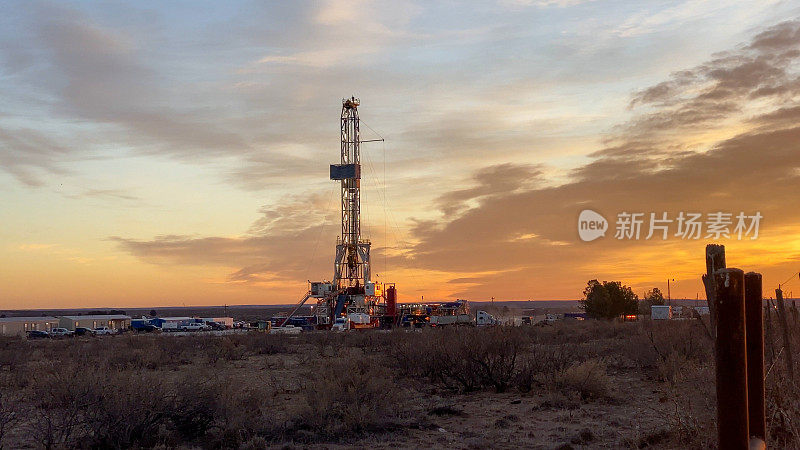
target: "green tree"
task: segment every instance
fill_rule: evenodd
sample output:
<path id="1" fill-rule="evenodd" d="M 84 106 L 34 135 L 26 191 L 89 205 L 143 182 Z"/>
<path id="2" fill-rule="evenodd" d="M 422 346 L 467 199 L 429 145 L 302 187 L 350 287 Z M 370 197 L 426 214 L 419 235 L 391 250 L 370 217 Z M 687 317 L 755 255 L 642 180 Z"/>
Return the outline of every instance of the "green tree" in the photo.
<path id="1" fill-rule="evenodd" d="M 624 285 L 620 282 L 611 282 L 605 281 L 601 283 L 597 280 L 590 280 L 583 292 L 584 297 L 580 302 L 580 306 L 586 313 L 588 317 L 593 318 L 612 319 L 624 314 L 636 314 L 638 310 L 638 296 L 634 293 L 630 287 Z"/>
<path id="2" fill-rule="evenodd" d="M 639 308 L 641 314 L 651 314 L 651 306 L 656 305 L 665 305 L 665 300 L 663 294 L 658 288 L 654 288 L 651 290 L 646 292 L 644 297 L 640 303 Z"/>

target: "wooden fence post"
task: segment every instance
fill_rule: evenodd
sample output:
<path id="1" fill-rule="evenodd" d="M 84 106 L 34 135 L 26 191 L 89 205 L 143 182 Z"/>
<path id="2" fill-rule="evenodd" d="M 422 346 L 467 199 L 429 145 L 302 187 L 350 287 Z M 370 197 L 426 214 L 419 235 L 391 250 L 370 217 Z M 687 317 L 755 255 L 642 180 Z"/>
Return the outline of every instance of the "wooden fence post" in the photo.
<path id="1" fill-rule="evenodd" d="M 766 443 L 765 379 L 763 310 L 762 277 L 760 273 L 750 272 L 744 275 L 745 289 L 746 344 L 749 431 L 750 437 L 757 437 Z"/>
<path id="2" fill-rule="evenodd" d="M 716 337 L 717 312 L 715 302 L 715 292 L 714 273 L 718 270 L 726 267 L 725 248 L 723 245 L 715 244 L 708 244 L 706 247 L 706 266 L 707 272 L 702 278 L 704 284 L 709 312 L 711 333 Z"/>
<path id="3" fill-rule="evenodd" d="M 768 344 L 767 348 L 769 349 L 769 362 L 770 368 L 774 363 L 776 353 L 775 348 L 774 329 L 774 325 L 772 317 L 772 313 L 773 309 L 771 299 L 767 299 L 767 303 L 764 307 L 765 319 L 765 327 L 766 341 Z"/>
<path id="4" fill-rule="evenodd" d="M 718 440 L 720 449 L 732 450 L 749 448 L 747 359 L 745 318 L 744 275 L 742 269 L 718 269 L 713 276 L 716 309 L 717 331 L 715 343 Z"/>
<path id="5" fill-rule="evenodd" d="M 790 380 L 794 381 L 794 369 L 790 335 L 782 291 L 779 287 L 776 291 L 776 300 L 778 308 L 778 312 L 779 320 L 781 324 L 783 345 L 787 369 Z"/>

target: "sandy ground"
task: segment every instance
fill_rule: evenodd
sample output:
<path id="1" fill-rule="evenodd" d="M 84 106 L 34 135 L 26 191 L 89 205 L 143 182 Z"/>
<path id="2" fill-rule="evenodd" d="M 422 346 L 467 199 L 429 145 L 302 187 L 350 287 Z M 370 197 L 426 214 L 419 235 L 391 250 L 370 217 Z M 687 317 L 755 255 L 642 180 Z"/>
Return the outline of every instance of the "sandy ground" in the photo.
<path id="1" fill-rule="evenodd" d="M 399 391 L 398 415 L 389 422 L 367 432 L 360 432 L 330 441 L 316 437 L 307 440 L 288 435 L 286 439 L 267 435 L 266 443 L 277 448 L 456 448 L 465 449 L 488 448 L 534 448 L 538 449 L 601 448 L 675 448 L 674 388 L 663 381 L 656 381 L 636 364 L 610 364 L 606 374 L 612 390 L 597 398 L 581 398 L 577 391 L 542 385 L 525 394 L 513 387 L 503 393 L 497 393 L 492 388 L 466 393 L 452 391 L 423 377 L 412 379 L 402 376 L 394 377 L 389 386 Z M 207 356 L 224 347 L 223 336 L 216 336 L 207 342 L 196 332 L 192 338 L 168 333 L 158 336 L 137 336 L 130 339 L 118 336 L 59 342 L 35 342 L 32 350 L 56 352 L 69 348 L 80 353 L 83 344 L 104 352 L 102 356 L 94 356 L 103 364 L 140 358 L 162 347 L 168 350 L 178 344 L 182 353 L 172 355 L 168 363 L 151 368 L 131 368 L 124 371 L 144 372 L 150 371 L 165 379 L 189 379 L 200 377 L 221 385 L 220 395 L 244 394 L 243 403 L 231 404 L 236 411 L 259 413 L 259 409 L 267 411 L 279 423 L 290 423 L 308 399 L 308 384 L 311 376 L 322 367 L 337 361 L 359 361 L 370 353 L 369 341 L 355 340 L 343 348 L 306 337 L 281 336 L 291 351 L 266 354 L 247 353 L 240 359 L 211 358 Z M 626 334 L 605 338 L 603 348 L 611 349 L 616 356 L 624 353 L 618 346 L 630 337 Z M 20 428 L 9 436 L 10 448 L 21 448 L 31 441 Z M 38 364 L 58 364 L 41 355 Z M 389 364 L 379 356 L 372 359 L 372 364 Z M 684 380 L 676 384 L 695 384 L 696 380 Z M 246 397 L 251 390 L 258 395 Z M 199 438 L 191 445 L 201 445 Z"/>
<path id="2" fill-rule="evenodd" d="M 313 446 L 317 448 L 349 448 L 353 447 L 390 449 L 395 448 L 452 448 L 467 449 L 490 448 L 526 448 L 545 449 L 568 448 L 638 448 L 662 430 L 666 431 L 657 391 L 642 389 L 627 393 L 625 398 L 586 403 L 573 399 L 555 399 L 551 392 L 542 392 L 521 396 L 517 393 L 480 392 L 471 394 L 455 394 L 446 398 L 435 396 L 423 402 L 431 408 L 418 408 L 417 427 L 400 430 L 382 435 L 375 435 L 341 444 L 328 444 Z M 453 412 L 440 415 L 431 413 L 436 407 L 445 407 Z M 623 382 L 637 380 L 619 380 Z"/>
<path id="3" fill-rule="evenodd" d="M 542 389 L 523 394 L 516 391 L 499 393 L 489 390 L 463 394 L 446 392 L 431 385 L 427 391 L 418 385 L 408 390 L 412 407 L 398 427 L 382 433 L 366 433 L 363 437 L 353 436 L 344 441 L 298 446 L 304 448 L 376 448 L 381 449 L 404 448 L 457 448 L 461 449 L 504 448 L 566 449 L 571 448 L 669 448 L 674 446 L 660 442 L 670 431 L 664 414 L 670 406 L 665 403 L 666 392 L 664 384 L 627 373 L 611 374 L 612 386 L 625 386 L 625 391 L 613 392 L 610 398 L 587 401 L 580 399 L 577 393 L 570 397 L 558 392 Z M 298 368 L 304 363 L 299 355 L 271 355 L 238 362 L 240 369 L 251 370 L 255 366 L 268 370 L 261 373 L 281 391 L 274 400 L 291 404 L 299 399 L 302 381 L 298 376 Z"/>

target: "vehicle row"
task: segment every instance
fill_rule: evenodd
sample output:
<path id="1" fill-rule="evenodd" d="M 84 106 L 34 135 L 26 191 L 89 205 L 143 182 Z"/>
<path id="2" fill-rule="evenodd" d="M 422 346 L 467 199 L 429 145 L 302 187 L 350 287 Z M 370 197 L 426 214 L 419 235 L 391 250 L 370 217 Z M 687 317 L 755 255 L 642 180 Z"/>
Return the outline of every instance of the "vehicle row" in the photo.
<path id="1" fill-rule="evenodd" d="M 49 330 L 31 330 L 27 331 L 27 337 L 30 339 L 58 338 L 78 336 L 94 336 L 118 334 L 119 330 L 114 330 L 107 327 L 88 328 L 82 327 L 78 327 L 74 330 L 70 330 L 65 328 L 53 328 Z"/>

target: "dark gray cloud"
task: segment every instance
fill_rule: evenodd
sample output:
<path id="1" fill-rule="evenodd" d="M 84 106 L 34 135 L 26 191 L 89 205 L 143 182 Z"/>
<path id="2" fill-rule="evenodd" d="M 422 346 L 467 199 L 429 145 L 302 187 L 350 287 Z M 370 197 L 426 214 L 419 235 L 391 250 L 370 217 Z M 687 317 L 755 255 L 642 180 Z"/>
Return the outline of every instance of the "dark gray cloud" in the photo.
<path id="1" fill-rule="evenodd" d="M 175 154 L 192 160 L 200 154 L 217 154 L 221 152 L 245 152 L 248 146 L 238 134 L 221 128 L 215 117 L 215 111 L 193 108 L 187 99 L 178 98 L 166 88 L 165 83 L 155 71 L 146 64 L 133 38 L 117 30 L 109 30 L 74 12 L 56 8 L 44 8 L 32 21 L 39 42 L 49 55 L 50 80 L 47 88 L 60 99 L 55 106 L 66 116 L 80 118 L 95 123 L 107 123 L 122 127 L 128 134 L 126 141 L 153 146 L 149 152 L 164 154 Z"/>
<path id="2" fill-rule="evenodd" d="M 324 248 L 329 248 L 339 231 L 338 216 L 331 204 L 331 197 L 319 194 L 286 199 L 282 204 L 261 208 L 261 216 L 245 235 L 232 237 L 200 237 L 180 235 L 166 235 L 144 240 L 116 237 L 110 238 L 124 250 L 150 263 L 168 265 L 176 264 L 183 265 L 230 267 L 242 267 L 229 275 L 229 281 L 242 282 L 253 282 L 276 279 L 294 280 L 317 276 L 323 273 L 332 272 L 332 264 L 329 259 L 320 257 Z"/>
<path id="3" fill-rule="evenodd" d="M 193 106 L 189 98 L 182 98 L 169 87 L 172 80 L 167 80 L 150 65 L 136 39 L 122 31 L 102 27 L 87 16 L 65 6 L 49 3 L 33 2 L 14 11 L 19 33 L 12 37 L 6 36 L 0 54 L 4 62 L 2 72 L 10 83 L 5 89 L 17 105 L 14 115 L 8 114 L 0 136 L 3 167 L 28 186 L 41 186 L 43 174 L 64 174 L 68 163 L 88 158 L 124 156 L 126 148 L 134 147 L 141 153 L 168 155 L 194 161 L 202 156 L 217 156 L 250 152 L 249 144 L 238 134 L 219 125 L 217 111 Z M 39 116 L 35 130 L 18 124 Z M 108 153 L 109 142 L 119 149 Z M 30 92 L 27 97 L 19 92 Z M 103 147 L 97 145 L 105 139 Z"/>
<path id="4" fill-rule="evenodd" d="M 657 140 L 680 139 L 680 131 L 703 129 L 714 126 L 742 111 L 751 99 L 782 102 L 788 101 L 799 92 L 798 75 L 795 68 L 800 56 L 797 37 L 800 33 L 800 21 L 787 21 L 756 35 L 750 43 L 735 50 L 720 53 L 711 60 L 692 69 L 676 72 L 669 80 L 635 93 L 630 103 L 630 107 L 649 106 L 655 107 L 655 111 L 639 115 L 632 121 L 619 127 L 619 136 L 614 137 L 625 142 L 645 138 L 651 142 Z M 618 150 L 616 145 L 605 153 L 601 152 L 595 155 L 607 155 Z"/>
<path id="5" fill-rule="evenodd" d="M 412 234 L 421 239 L 406 256 L 393 262 L 406 266 L 468 273 L 500 271 L 498 275 L 458 279 L 460 283 L 475 284 L 458 295 L 485 294 L 491 285 L 515 286 L 515 280 L 525 287 L 525 273 L 547 278 L 553 267 L 573 267 L 577 280 L 582 267 L 594 260 L 601 266 L 644 242 L 601 240 L 589 246 L 578 243 L 575 227 L 578 212 L 588 207 L 610 216 L 622 211 L 667 212 L 673 217 L 680 211 L 761 212 L 765 217 L 764 232 L 798 222 L 800 214 L 785 209 L 800 182 L 800 129 L 797 125 L 798 110 L 787 93 L 797 96 L 794 50 L 800 47 L 799 40 L 783 38 L 796 35 L 800 22 L 779 24 L 758 35 L 749 45 L 702 65 L 699 69 L 681 72 L 668 81 L 635 95 L 632 104 L 650 103 L 653 109 L 616 128 L 605 148 L 591 155 L 595 160 L 573 171 L 572 180 L 562 185 L 520 189 L 514 184 L 507 192 L 481 198 L 480 193 L 493 189 L 489 181 L 476 179 L 476 187 L 444 194 L 439 201 L 447 221 L 420 221 Z M 744 110 L 754 94 L 765 86 L 773 86 L 776 93 L 769 99 L 772 109 L 743 121 L 751 130 L 713 143 L 706 151 L 691 151 L 681 144 L 681 129 L 717 125 L 731 113 Z M 476 202 L 477 206 L 452 219 L 445 207 L 453 196 L 464 202 Z M 661 136 L 660 131 L 669 131 L 671 136 Z M 522 287 L 515 295 L 524 296 Z"/>
<path id="6" fill-rule="evenodd" d="M 485 201 L 498 194 L 506 195 L 520 189 L 529 188 L 541 181 L 541 170 L 535 166 L 506 163 L 485 168 L 477 171 L 472 178 L 477 186 L 470 188 L 448 192 L 438 198 L 437 205 L 445 215 L 451 215 L 459 212 L 468 207 L 467 201 L 481 200 Z"/>
<path id="7" fill-rule="evenodd" d="M 30 184 L 41 183 L 36 175 L 88 156 L 114 157 L 141 154 L 212 166 L 224 182 L 249 190 L 264 190 L 283 180 L 303 181 L 336 146 L 338 97 L 356 93 L 364 99 L 368 118 L 402 150 L 391 155 L 398 172 L 426 166 L 442 173 L 441 161 L 446 160 L 447 168 L 474 169 L 478 160 L 490 165 L 517 158 L 529 158 L 531 152 L 578 134 L 575 120 L 561 120 L 546 111 L 560 108 L 561 100 L 582 96 L 596 82 L 614 80 L 625 67 L 642 59 L 639 51 L 627 51 L 628 41 L 586 39 L 587 29 L 575 33 L 572 21 L 566 25 L 536 10 L 508 11 L 495 5 L 475 7 L 472 13 L 449 19 L 449 3 L 375 2 L 348 9 L 333 2 L 276 2 L 205 6 L 165 4 L 108 4 L 88 6 L 40 2 L 0 4 L 7 31 L 0 49 L 3 76 L 9 76 L 3 95 L 30 95 L 18 102 L 31 110 L 8 109 L 19 115 L 52 121 L 51 128 L 62 128 L 58 136 L 43 131 L 69 154 L 29 155 L 18 149 L 16 170 Z M 711 111 L 698 104 L 659 128 L 692 121 L 714 120 L 728 110 Z M 747 51 L 754 55 L 767 52 L 764 48 L 786 45 L 781 31 L 760 37 Z M 563 83 L 583 86 L 584 92 L 551 93 Z M 602 14 L 625 19 L 627 7 L 618 5 Z M 650 104 L 670 91 L 663 89 L 634 104 Z M 759 95 L 768 95 L 784 83 L 765 84 Z M 558 112 L 568 118 L 581 105 L 579 101 L 567 111 Z M 506 120 L 516 112 L 522 117 L 515 123 Z M 535 117 L 524 117 L 547 102 Z M 19 125 L 1 124 L 14 132 Z M 652 116 L 654 130 L 661 120 Z M 591 31 L 607 31 L 592 25 Z"/>
<path id="8" fill-rule="evenodd" d="M 374 9 L 351 16 L 347 11 L 333 7 L 328 11 L 316 2 L 248 6 L 227 19 L 212 18 L 204 27 L 160 16 L 154 17 L 132 7 L 107 5 L 102 11 L 132 17 L 121 26 L 113 26 L 113 21 L 75 7 L 45 2 L 33 2 L 14 8 L 4 8 L 14 19 L 16 36 L 3 36 L 0 70 L 14 82 L 7 92 L 32 92 L 35 99 L 20 99 L 21 108 L 15 109 L 12 116 L 45 116 L 62 132 L 51 137 L 63 152 L 36 152 L 1 134 L 0 146 L 9 148 L 5 166 L 29 186 L 42 184 L 38 175 L 53 173 L 60 164 L 90 157 L 114 158 L 133 154 L 173 158 L 192 164 L 218 164 L 223 181 L 246 189 L 260 190 L 286 180 L 302 180 L 319 165 L 318 157 L 337 147 L 337 98 L 329 99 L 330 92 L 351 93 L 356 85 L 382 86 L 400 78 L 398 74 L 352 76 L 355 65 L 373 64 L 367 57 L 385 45 L 402 42 L 401 31 L 392 31 L 378 21 L 390 22 L 400 28 L 406 14 L 383 14 L 360 27 L 361 40 L 345 45 L 333 45 L 348 34 L 354 22 Z M 28 129 L 7 125 L 8 133 L 30 133 Z M 85 139 L 87 128 L 102 138 Z M 171 27 L 189 33 L 189 40 Z M 330 101 L 320 107 L 320 97 Z"/>
<path id="9" fill-rule="evenodd" d="M 68 171 L 60 164 L 69 152 L 68 148 L 62 146 L 37 130 L 22 128 L 8 129 L 0 125 L 0 166 L 18 179 L 23 184 L 32 187 L 40 187 L 43 183 L 40 176 L 43 172 L 53 174 L 63 174 Z"/>
<path id="10" fill-rule="evenodd" d="M 593 161 L 575 170 L 568 181 L 560 185 L 544 185 L 540 167 L 522 164 L 491 165 L 473 174 L 473 186 L 444 193 L 434 203 L 442 213 L 442 219 L 417 221 L 411 234 L 416 240 L 403 255 L 388 258 L 393 266 L 469 274 L 478 272 L 495 273 L 484 277 L 456 276 L 452 284 L 468 286 L 458 295 L 485 294 L 492 284 L 517 285 L 520 297 L 532 272 L 540 279 L 563 277 L 564 267 L 574 267 L 574 275 L 579 281 L 593 264 L 615 263 L 624 268 L 632 249 L 643 248 L 644 241 L 617 241 L 611 236 L 591 244 L 577 243 L 576 218 L 581 209 L 591 208 L 611 218 L 620 211 L 668 213 L 674 218 L 679 211 L 763 213 L 762 236 L 769 236 L 771 229 L 798 222 L 800 213 L 785 209 L 788 200 L 795 198 L 800 179 L 800 128 L 797 124 L 798 108 L 785 94 L 773 95 L 768 109 L 743 121 L 746 131 L 714 141 L 706 150 L 685 149 L 678 139 L 683 128 L 713 123 L 726 111 L 742 111 L 751 100 L 751 94 L 765 84 L 792 89 L 795 76 L 785 56 L 800 42 L 782 37 L 796 33 L 800 23 L 783 23 L 760 34 L 748 45 L 675 77 L 670 86 L 635 95 L 634 105 L 647 101 L 651 108 L 612 132 L 611 144 L 592 155 Z M 126 250 L 148 261 L 193 264 L 235 265 L 242 268 L 230 275 L 230 281 L 256 281 L 284 277 L 304 278 L 297 259 L 316 252 L 309 246 L 321 229 L 309 217 L 309 204 L 298 202 L 266 210 L 245 238 L 229 238 L 170 236 L 144 241 L 117 239 Z M 337 226 L 322 238 L 322 249 L 328 248 Z M 657 132 L 662 129 L 675 132 L 677 136 L 664 139 Z M 750 67 L 755 57 L 771 63 L 754 68 Z"/>

